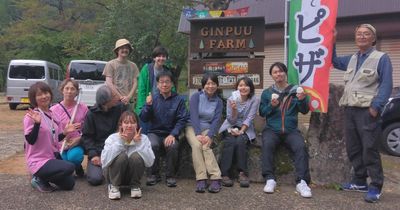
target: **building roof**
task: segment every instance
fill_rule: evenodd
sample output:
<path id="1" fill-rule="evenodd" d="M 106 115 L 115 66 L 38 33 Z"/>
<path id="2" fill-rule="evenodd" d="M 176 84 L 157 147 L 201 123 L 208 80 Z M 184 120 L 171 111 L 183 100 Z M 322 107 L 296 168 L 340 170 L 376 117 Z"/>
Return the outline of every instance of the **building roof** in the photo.
<path id="1" fill-rule="evenodd" d="M 390 13 L 396 13 L 400 12 L 400 0 L 384 0 L 380 1 L 374 0 L 339 0 L 338 11 L 338 19 L 343 18 L 359 16 L 372 15 Z M 285 12 L 285 0 L 241 0 L 239 1 L 232 1 L 228 9 L 237 9 L 249 6 L 249 13 L 246 17 L 257 17 L 264 16 L 266 25 L 282 24 L 284 22 Z M 178 32 L 186 33 L 190 33 L 190 24 L 182 12 L 180 19 L 180 23 L 178 28 Z M 200 6 L 195 8 L 198 10 L 204 9 L 204 7 Z"/>

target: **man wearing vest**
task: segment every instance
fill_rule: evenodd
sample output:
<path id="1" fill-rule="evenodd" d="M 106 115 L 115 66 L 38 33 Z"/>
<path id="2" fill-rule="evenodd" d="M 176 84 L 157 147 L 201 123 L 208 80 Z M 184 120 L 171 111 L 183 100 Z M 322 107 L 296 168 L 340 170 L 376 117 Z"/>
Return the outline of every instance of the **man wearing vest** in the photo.
<path id="1" fill-rule="evenodd" d="M 376 30 L 371 24 L 362 24 L 356 27 L 355 34 L 355 42 L 360 51 L 352 55 L 341 57 L 336 57 L 336 52 L 334 49 L 332 61 L 335 68 L 341 70 L 346 71 L 344 75 L 345 88 L 339 104 L 344 107 L 345 117 L 345 123 L 344 121 L 346 146 L 348 157 L 354 169 L 352 180 L 348 183 L 342 185 L 343 190 L 351 191 L 366 192 L 365 201 L 370 202 L 377 202 L 381 194 L 384 178 L 380 155 L 378 150 L 379 144 L 379 134 L 380 126 L 378 122 L 380 114 L 392 91 L 392 67 L 390 59 L 388 55 L 375 49 L 376 39 Z M 371 181 L 368 186 L 367 182 L 368 175 Z"/>

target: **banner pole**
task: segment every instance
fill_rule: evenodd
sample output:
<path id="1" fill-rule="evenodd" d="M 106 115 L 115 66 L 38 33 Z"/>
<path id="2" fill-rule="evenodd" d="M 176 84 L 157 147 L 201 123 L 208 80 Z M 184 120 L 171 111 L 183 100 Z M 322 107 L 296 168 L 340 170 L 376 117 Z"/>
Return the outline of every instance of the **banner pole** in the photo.
<path id="1" fill-rule="evenodd" d="M 290 0 L 286 0 L 285 3 L 285 10 L 284 14 L 285 12 L 284 29 L 284 62 L 282 63 L 285 63 L 287 67 L 288 65 L 287 60 L 288 46 L 287 42 L 289 37 L 288 34 L 288 28 L 287 30 L 288 24 L 288 5 Z"/>

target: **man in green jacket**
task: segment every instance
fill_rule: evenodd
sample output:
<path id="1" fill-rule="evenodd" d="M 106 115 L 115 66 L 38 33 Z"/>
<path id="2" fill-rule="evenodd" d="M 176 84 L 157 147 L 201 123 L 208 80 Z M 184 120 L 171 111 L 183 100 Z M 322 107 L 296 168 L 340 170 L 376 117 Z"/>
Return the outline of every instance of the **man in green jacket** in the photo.
<path id="1" fill-rule="evenodd" d="M 287 68 L 283 63 L 277 62 L 271 65 L 269 72 L 275 83 L 269 88 L 264 90 L 262 94 L 259 110 L 260 116 L 265 117 L 267 121 L 266 126 L 262 134 L 262 174 L 266 180 L 266 184 L 263 190 L 266 193 L 273 193 L 276 186 L 274 171 L 274 153 L 277 146 L 282 142 L 286 147 L 294 153 L 294 162 L 296 173 L 296 191 L 303 197 L 308 198 L 312 197 L 311 190 L 308 185 L 310 181 L 309 162 L 305 142 L 303 137 L 298 129 L 298 113 L 300 112 L 304 114 L 308 113 L 309 109 L 307 96 L 301 87 L 287 84 Z"/>

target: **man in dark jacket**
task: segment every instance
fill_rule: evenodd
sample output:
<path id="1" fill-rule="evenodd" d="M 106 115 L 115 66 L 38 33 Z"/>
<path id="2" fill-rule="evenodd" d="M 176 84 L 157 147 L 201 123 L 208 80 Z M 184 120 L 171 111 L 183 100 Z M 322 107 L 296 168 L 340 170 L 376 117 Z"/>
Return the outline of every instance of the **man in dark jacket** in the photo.
<path id="1" fill-rule="evenodd" d="M 103 179 L 100 156 L 103 149 L 105 140 L 112 134 L 116 132 L 118 125 L 118 121 L 121 115 L 127 108 L 120 102 L 117 103 L 112 100 L 112 92 L 110 88 L 104 85 L 97 90 L 96 95 L 96 105 L 90 109 L 87 115 L 83 126 L 82 135 L 82 141 L 86 152 L 88 156 L 87 173 L 87 181 L 92 185 L 102 185 Z"/>
<path id="2" fill-rule="evenodd" d="M 178 145 L 179 147 L 178 138 L 180 133 L 185 126 L 188 119 L 188 113 L 185 104 L 185 100 L 176 93 L 171 91 L 173 85 L 172 82 L 172 73 L 164 71 L 159 73 L 156 78 L 157 86 L 159 92 L 155 93 L 155 95 L 149 95 L 146 99 L 146 104 L 141 111 L 140 116 L 141 120 L 150 124 L 148 134 L 148 138 L 150 139 L 153 151 L 155 155 L 155 161 L 150 171 L 148 171 L 147 185 L 154 185 L 161 180 L 159 173 L 160 155 L 161 151 L 165 151 L 166 155 L 166 181 L 168 187 L 175 187 L 176 185 L 175 175 L 178 159 Z"/>

